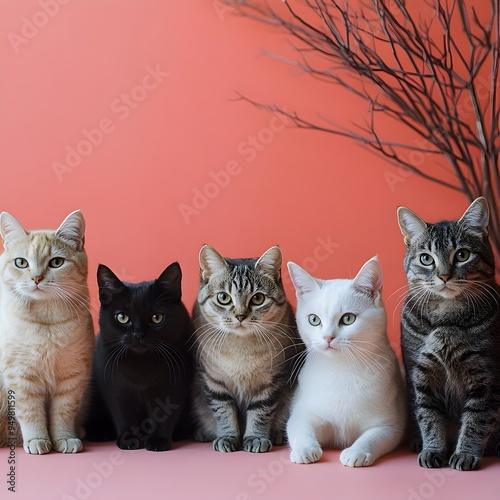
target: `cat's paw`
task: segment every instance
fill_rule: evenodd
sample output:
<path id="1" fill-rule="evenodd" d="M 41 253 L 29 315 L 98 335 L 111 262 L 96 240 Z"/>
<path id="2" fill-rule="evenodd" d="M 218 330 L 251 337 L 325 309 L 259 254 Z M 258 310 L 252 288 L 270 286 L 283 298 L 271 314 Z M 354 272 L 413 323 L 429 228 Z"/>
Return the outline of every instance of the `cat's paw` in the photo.
<path id="1" fill-rule="evenodd" d="M 232 452 L 236 451 L 240 449 L 240 444 L 239 439 L 234 436 L 222 436 L 217 438 L 213 442 L 213 447 L 215 451 L 224 452 Z"/>
<path id="2" fill-rule="evenodd" d="M 73 438 L 67 437 L 69 438 L 64 438 L 53 441 L 53 447 L 55 451 L 62 453 L 76 453 L 81 452 L 83 448 L 82 441 L 77 438 Z"/>
<path id="3" fill-rule="evenodd" d="M 140 441 L 136 438 L 132 438 L 127 434 L 129 433 L 123 433 L 125 434 L 121 436 L 117 439 L 116 444 L 120 449 L 125 450 L 133 450 L 140 449 L 142 446 Z"/>
<path id="4" fill-rule="evenodd" d="M 268 439 L 264 437 L 248 436 L 243 438 L 243 450 L 246 451 L 256 453 L 262 453 L 270 451 L 272 447 L 272 442 Z"/>
<path id="5" fill-rule="evenodd" d="M 290 456 L 290 460 L 295 463 L 302 464 L 306 464 L 313 463 L 319 461 L 321 457 L 323 452 L 319 445 L 312 445 L 312 446 L 300 448 L 292 449 Z"/>
<path id="6" fill-rule="evenodd" d="M 449 464 L 452 468 L 457 470 L 464 471 L 476 470 L 480 467 L 481 463 L 481 457 L 469 453 L 459 452 L 461 453 L 454 452 L 449 460 Z"/>
<path id="7" fill-rule="evenodd" d="M 154 451 L 158 452 L 170 450 L 172 445 L 172 440 L 168 438 L 151 436 L 147 438 L 145 442 L 145 446 L 148 451 Z"/>
<path id="8" fill-rule="evenodd" d="M 33 439 L 24 442 L 23 446 L 25 451 L 30 454 L 39 455 L 45 454 L 50 452 L 52 448 L 52 444 L 50 440 L 43 438 L 38 439 Z"/>
<path id="9" fill-rule="evenodd" d="M 425 449 L 420 452 L 418 458 L 418 462 L 421 467 L 428 468 L 439 468 L 443 466 L 446 462 L 446 453 L 442 451 L 429 449 Z"/>
<path id="10" fill-rule="evenodd" d="M 375 457 L 370 453 L 365 451 L 353 449 L 352 447 L 343 450 L 340 455 L 340 459 L 341 463 L 345 466 L 352 467 L 364 467 L 372 465 L 375 461 Z"/>

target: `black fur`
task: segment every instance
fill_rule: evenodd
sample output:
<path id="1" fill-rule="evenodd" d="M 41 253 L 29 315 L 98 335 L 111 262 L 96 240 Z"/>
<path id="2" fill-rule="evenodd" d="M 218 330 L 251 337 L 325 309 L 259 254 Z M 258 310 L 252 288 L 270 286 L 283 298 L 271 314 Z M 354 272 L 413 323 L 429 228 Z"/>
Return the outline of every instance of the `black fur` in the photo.
<path id="1" fill-rule="evenodd" d="M 184 409 L 190 385 L 192 368 L 186 343 L 192 333 L 191 319 L 181 300 L 181 269 L 177 263 L 173 263 L 154 281 L 133 284 L 120 281 L 109 268 L 100 264 L 98 271 L 99 296 L 101 304 L 99 319 L 100 332 L 96 340 L 92 378 L 90 388 L 90 406 L 85 426 L 86 436 L 89 440 L 102 441 L 116 439 L 117 446 L 122 449 L 132 449 L 145 448 L 152 451 L 170 450 L 175 431 L 181 434 L 185 423 Z"/>

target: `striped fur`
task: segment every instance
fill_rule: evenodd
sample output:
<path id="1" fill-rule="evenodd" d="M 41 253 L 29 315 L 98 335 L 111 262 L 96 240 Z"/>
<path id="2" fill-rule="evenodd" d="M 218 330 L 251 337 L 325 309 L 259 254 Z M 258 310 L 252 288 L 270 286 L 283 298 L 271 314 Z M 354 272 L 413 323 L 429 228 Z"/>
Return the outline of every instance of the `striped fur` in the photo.
<path id="1" fill-rule="evenodd" d="M 290 404 L 293 358 L 301 351 L 292 309 L 285 297 L 280 272 L 282 257 L 279 247 L 270 248 L 260 259 L 224 259 L 212 248 L 205 244 L 200 253 L 201 279 L 198 298 L 193 311 L 196 368 L 193 392 L 193 412 L 196 423 L 195 438 L 200 441 L 212 441 L 215 451 L 230 452 L 241 448 L 251 452 L 267 452 L 275 444 L 282 444 Z"/>
<path id="2" fill-rule="evenodd" d="M 52 449 L 65 453 L 79 452 L 83 446 L 77 435 L 75 420 L 90 373 L 94 338 L 87 285 L 87 258 L 83 248 L 85 223 L 81 213 L 77 211 L 68 216 L 57 231 L 38 231 L 26 232 L 18 221 L 8 213 L 0 215 L 0 227 L 5 249 L 0 259 L 0 373 L 2 380 L 0 395 L 0 445 L 11 444 L 11 436 L 5 436 L 6 406 L 5 399 L 8 393 L 15 393 L 15 415 L 20 425 L 25 451 L 32 454 L 44 454 Z"/>
<path id="3" fill-rule="evenodd" d="M 488 448 L 497 448 L 500 411 L 500 288 L 495 282 L 495 269 L 493 253 L 487 234 L 489 216 L 488 205 L 483 197 L 473 202 L 460 220 L 427 224 L 407 208 L 400 208 L 398 213 L 399 223 L 407 245 L 407 252 L 404 260 L 409 289 L 402 311 L 401 340 L 410 398 L 410 414 L 414 436 L 414 447 L 419 453 L 419 464 L 424 467 L 440 467 L 446 463 L 457 470 L 471 470 L 479 468 L 483 454 Z"/>

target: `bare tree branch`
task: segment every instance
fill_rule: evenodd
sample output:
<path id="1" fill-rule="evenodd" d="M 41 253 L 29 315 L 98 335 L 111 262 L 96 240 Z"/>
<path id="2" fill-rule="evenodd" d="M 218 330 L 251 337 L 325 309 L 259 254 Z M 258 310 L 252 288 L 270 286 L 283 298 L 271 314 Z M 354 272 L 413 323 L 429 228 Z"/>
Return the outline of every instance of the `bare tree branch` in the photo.
<path id="1" fill-rule="evenodd" d="M 285 115 L 298 128 L 316 130 L 353 139 L 377 155 L 426 179 L 462 193 L 471 201 L 482 194 L 487 198 L 492 212 L 490 233 L 500 267 L 500 223 L 498 215 L 500 195 L 499 157 L 500 153 L 500 106 L 499 89 L 500 25 L 498 0 L 481 3 L 481 10 L 473 0 L 362 0 L 348 2 L 337 0 L 286 0 L 282 3 L 266 0 L 224 0 L 236 14 L 269 24 L 284 32 L 292 42 L 296 58 L 290 60 L 275 56 L 318 80 L 343 87 L 368 104 L 368 114 L 364 124 L 353 124 L 349 129 L 324 116 L 312 121 L 278 106 L 260 104 L 242 96 L 240 98 L 258 107 Z M 377 117 L 383 116 L 414 134 L 416 141 L 404 143 L 381 135 L 383 129 L 377 125 Z M 413 151 L 427 155 L 429 159 L 444 158 L 450 170 L 444 172 L 431 160 L 417 166 L 405 158 L 405 151 Z"/>

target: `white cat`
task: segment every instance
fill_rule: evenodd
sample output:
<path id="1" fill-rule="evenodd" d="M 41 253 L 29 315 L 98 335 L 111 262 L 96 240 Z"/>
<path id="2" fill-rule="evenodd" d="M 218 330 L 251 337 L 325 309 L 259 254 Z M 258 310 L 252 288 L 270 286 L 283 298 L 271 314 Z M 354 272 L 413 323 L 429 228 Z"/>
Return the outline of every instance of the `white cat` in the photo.
<path id="1" fill-rule="evenodd" d="M 342 448 L 340 460 L 344 466 L 356 467 L 372 465 L 378 458 L 394 449 L 400 442 L 404 432 L 406 417 L 406 400 L 404 384 L 398 361 L 389 343 L 386 332 L 386 315 L 381 296 L 382 271 L 376 256 L 365 264 L 354 279 L 319 280 L 311 276 L 297 264 L 289 261 L 288 269 L 297 294 L 297 310 L 296 317 L 300 335 L 307 347 L 307 356 L 298 378 L 298 385 L 292 404 L 291 414 L 287 426 L 288 439 L 291 447 L 290 460 L 296 463 L 310 463 L 318 461 L 322 455 L 322 448 Z"/>

